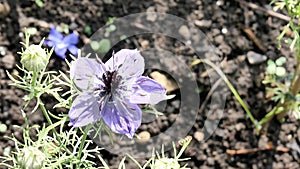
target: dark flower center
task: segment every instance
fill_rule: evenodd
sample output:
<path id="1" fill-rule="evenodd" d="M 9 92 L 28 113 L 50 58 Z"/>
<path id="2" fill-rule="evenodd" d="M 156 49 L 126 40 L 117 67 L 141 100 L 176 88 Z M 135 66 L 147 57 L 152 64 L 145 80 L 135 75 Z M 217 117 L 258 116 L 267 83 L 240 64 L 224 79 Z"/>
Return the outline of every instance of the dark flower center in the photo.
<path id="1" fill-rule="evenodd" d="M 104 90 L 105 90 L 105 94 L 111 93 L 112 87 L 112 82 L 113 76 L 115 72 L 116 71 L 111 72 L 107 71 L 108 72 L 104 73 L 102 79 L 103 77 L 103 81 L 105 85 Z"/>

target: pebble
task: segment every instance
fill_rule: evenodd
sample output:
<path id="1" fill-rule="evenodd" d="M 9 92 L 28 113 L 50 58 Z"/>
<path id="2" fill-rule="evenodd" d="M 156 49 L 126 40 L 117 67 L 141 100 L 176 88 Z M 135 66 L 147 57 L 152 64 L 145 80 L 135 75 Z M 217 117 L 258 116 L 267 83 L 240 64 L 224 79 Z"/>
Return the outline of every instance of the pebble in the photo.
<path id="1" fill-rule="evenodd" d="M 211 30 L 211 34 L 215 37 L 220 34 L 220 30 L 215 28 Z"/>
<path id="2" fill-rule="evenodd" d="M 6 50 L 8 49 L 4 48 L 6 47 L 0 46 L 0 55 L 2 55 L 2 56 L 6 55 Z"/>
<path id="3" fill-rule="evenodd" d="M 230 54 L 232 49 L 231 48 L 230 46 L 224 43 L 223 43 L 217 47 L 221 50 L 219 51 L 222 51 L 225 55 L 229 55 Z"/>
<path id="4" fill-rule="evenodd" d="M 207 157 L 206 155 L 202 154 L 198 155 L 196 157 L 198 161 L 206 161 Z"/>
<path id="5" fill-rule="evenodd" d="M 272 165 L 273 168 L 277 169 L 284 168 L 285 167 L 283 163 L 281 162 L 274 162 Z"/>
<path id="6" fill-rule="evenodd" d="M 172 122 L 176 120 L 177 116 L 177 114 L 170 114 L 169 116 L 169 120 Z"/>
<path id="7" fill-rule="evenodd" d="M 155 12 L 155 7 L 149 7 L 147 10 L 147 14 L 145 15 L 147 15 L 146 19 L 149 21 L 154 22 L 157 18 L 157 14 L 153 12 Z"/>
<path id="8" fill-rule="evenodd" d="M 152 133 L 156 134 L 160 132 L 160 128 L 158 128 L 162 126 L 156 123 L 155 122 L 153 126 L 151 126 L 153 125 L 149 126 L 149 131 Z"/>
<path id="9" fill-rule="evenodd" d="M 202 150 L 207 151 L 209 151 L 208 144 L 209 143 L 205 143 L 205 142 L 201 144 L 200 144 L 199 148 Z"/>
<path id="10" fill-rule="evenodd" d="M 218 0 L 216 3 L 217 6 L 221 6 L 224 5 L 224 1 L 222 0 Z"/>
<path id="11" fill-rule="evenodd" d="M 238 68 L 238 66 L 236 65 L 234 60 L 230 60 L 228 61 L 227 61 L 223 68 L 223 72 L 227 74 L 231 74 L 235 72 L 236 72 L 236 71 Z"/>
<path id="12" fill-rule="evenodd" d="M 0 1 L 0 18 L 4 18 L 6 16 L 10 13 L 10 7 L 8 3 L 6 2 L 4 2 L 4 3 Z"/>
<path id="13" fill-rule="evenodd" d="M 247 56 L 248 62 L 252 65 L 259 64 L 265 62 L 267 60 L 267 56 L 251 51 L 249 51 L 246 56 Z"/>
<path id="14" fill-rule="evenodd" d="M 74 30 L 77 28 L 78 28 L 78 24 L 74 22 L 72 22 L 69 27 L 69 29 Z"/>
<path id="15" fill-rule="evenodd" d="M 204 133 L 200 132 L 201 131 L 196 131 L 194 134 L 194 138 L 199 142 L 203 141 L 204 137 Z"/>
<path id="16" fill-rule="evenodd" d="M 149 46 L 149 41 L 148 40 L 144 40 L 141 42 L 141 46 L 143 49 L 147 49 Z"/>
<path id="17" fill-rule="evenodd" d="M 197 20 L 194 22 L 196 26 L 207 28 L 211 26 L 212 22 L 211 20 Z"/>
<path id="18" fill-rule="evenodd" d="M 137 143 L 143 144 L 148 142 L 150 140 L 151 136 L 149 132 L 147 131 L 143 131 L 139 133 L 138 136 L 139 137 L 141 138 L 139 139 L 137 139 Z"/>
<path id="19" fill-rule="evenodd" d="M 290 133 L 287 137 L 287 140 L 291 141 L 293 137 L 292 136 Z"/>
<path id="20" fill-rule="evenodd" d="M 198 19 L 202 19 L 204 16 L 204 14 L 202 10 L 196 10 L 195 13 L 196 14 Z"/>
<path id="21" fill-rule="evenodd" d="M 224 133 L 228 133 L 227 129 L 223 129 L 225 130 L 219 128 L 218 127 L 215 131 L 216 136 L 223 137 L 224 135 Z"/>
<path id="22" fill-rule="evenodd" d="M 228 141 L 224 141 L 223 144 L 223 146 L 228 148 L 230 145 Z"/>
<path id="23" fill-rule="evenodd" d="M 245 61 L 246 57 L 246 55 L 239 55 L 238 57 L 237 55 L 237 60 L 239 63 L 243 63 Z"/>
<path id="24" fill-rule="evenodd" d="M 12 69 L 13 68 L 15 64 L 15 60 L 14 56 L 10 53 L 7 53 L 2 59 L 2 61 L 4 65 L 5 68 L 8 69 Z"/>
<path id="25" fill-rule="evenodd" d="M 217 45 L 221 44 L 224 40 L 224 36 L 222 35 L 217 35 L 214 39 L 214 40 Z"/>
<path id="26" fill-rule="evenodd" d="M 226 34 L 228 32 L 227 28 L 222 28 L 221 32 L 224 34 Z"/>
<path id="27" fill-rule="evenodd" d="M 259 140 L 258 143 L 258 147 L 262 148 L 266 146 L 269 140 L 267 136 L 265 135 L 261 135 Z"/>
<path id="28" fill-rule="evenodd" d="M 247 165 L 246 164 L 241 162 L 237 162 L 237 164 L 236 165 L 240 168 L 247 168 Z"/>
<path id="29" fill-rule="evenodd" d="M 153 122 L 156 118 L 156 116 L 151 113 L 145 113 L 144 115 L 143 113 L 142 120 L 143 123 L 148 123 Z"/>
<path id="30" fill-rule="evenodd" d="M 208 165 L 212 166 L 216 163 L 215 162 L 214 158 L 210 157 L 208 157 L 207 160 Z"/>
<path id="31" fill-rule="evenodd" d="M 178 33 L 183 36 L 186 40 L 190 39 L 190 35 L 191 37 L 190 32 L 187 26 L 185 25 L 183 25 L 179 28 Z"/>
<path id="32" fill-rule="evenodd" d="M 175 100 L 171 102 L 172 106 L 173 106 L 177 109 L 180 108 L 180 100 Z"/>
<path id="33" fill-rule="evenodd" d="M 292 141 L 288 143 L 287 146 L 289 148 L 299 153 L 300 153 L 300 148 L 297 142 L 296 141 Z"/>
<path id="34" fill-rule="evenodd" d="M 282 129 L 285 133 L 296 132 L 297 128 L 294 124 L 290 123 L 286 123 L 282 124 Z"/>
<path id="35" fill-rule="evenodd" d="M 236 130 L 239 131 L 244 130 L 246 128 L 245 124 L 241 123 L 239 123 L 235 125 Z"/>

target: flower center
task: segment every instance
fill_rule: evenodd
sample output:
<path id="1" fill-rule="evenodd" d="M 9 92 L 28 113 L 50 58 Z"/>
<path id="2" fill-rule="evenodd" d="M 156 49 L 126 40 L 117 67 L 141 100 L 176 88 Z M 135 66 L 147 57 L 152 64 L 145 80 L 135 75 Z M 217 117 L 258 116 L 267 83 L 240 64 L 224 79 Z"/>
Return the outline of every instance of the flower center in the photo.
<path id="1" fill-rule="evenodd" d="M 112 89 L 112 84 L 113 78 L 115 71 L 111 72 L 107 71 L 108 72 L 104 73 L 102 79 L 103 77 L 103 81 L 105 85 L 104 90 L 105 90 L 105 94 L 107 94 L 111 93 Z"/>

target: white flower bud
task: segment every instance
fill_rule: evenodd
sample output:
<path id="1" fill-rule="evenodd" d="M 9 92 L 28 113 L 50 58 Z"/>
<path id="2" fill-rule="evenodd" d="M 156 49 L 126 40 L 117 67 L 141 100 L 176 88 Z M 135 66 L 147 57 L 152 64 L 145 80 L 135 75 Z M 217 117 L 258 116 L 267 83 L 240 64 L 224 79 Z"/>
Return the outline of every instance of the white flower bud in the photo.
<path id="1" fill-rule="evenodd" d="M 49 61 L 50 56 L 46 53 L 45 49 L 42 48 L 41 45 L 30 45 L 24 52 L 20 53 L 21 55 L 21 63 L 26 70 L 31 71 L 37 72 L 45 68 L 46 68 L 47 65 Z"/>
<path id="2" fill-rule="evenodd" d="M 43 167 L 43 163 L 45 159 L 45 154 L 38 149 L 38 148 L 31 146 L 30 146 L 22 149 L 22 151 L 20 155 L 18 155 L 18 162 L 21 168 L 24 169 L 40 169 Z"/>
<path id="3" fill-rule="evenodd" d="M 177 160 L 170 158 L 159 158 L 161 159 L 156 159 L 153 167 L 151 168 L 156 169 L 180 169 L 180 166 Z"/>

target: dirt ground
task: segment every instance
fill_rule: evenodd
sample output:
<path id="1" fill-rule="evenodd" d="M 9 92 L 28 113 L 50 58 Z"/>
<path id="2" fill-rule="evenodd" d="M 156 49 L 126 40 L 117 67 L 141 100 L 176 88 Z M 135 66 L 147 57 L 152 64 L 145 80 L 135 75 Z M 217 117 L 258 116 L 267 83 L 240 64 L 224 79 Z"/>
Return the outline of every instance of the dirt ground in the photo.
<path id="1" fill-rule="evenodd" d="M 270 110 L 274 103 L 265 99 L 265 89 L 262 82 L 266 66 L 266 60 L 254 64 L 249 61 L 248 57 L 250 51 L 254 52 L 269 59 L 275 59 L 281 56 L 288 56 L 287 70 L 292 70 L 294 65 L 293 54 L 289 52 L 289 48 L 285 45 L 279 50 L 277 46 L 277 38 L 282 28 L 288 22 L 275 16 L 271 16 L 259 8 L 248 7 L 249 3 L 253 3 L 262 8 L 268 10 L 272 9 L 268 1 L 217 0 L 161 0 L 141 1 L 137 0 L 129 1 L 115 0 L 92 1 L 68 0 L 64 1 L 44 0 L 44 7 L 38 7 L 33 0 L 20 1 L 16 0 L 5 0 L 0 2 L 4 7 L 0 9 L 0 121 L 8 126 L 8 130 L 0 135 L 0 156 L 6 147 L 14 148 L 14 142 L 3 137 L 14 135 L 21 140 L 21 131 L 12 125 L 24 125 L 20 110 L 24 105 L 22 98 L 25 93 L 21 90 L 9 85 L 10 81 L 5 71 L 12 72 L 16 71 L 15 64 L 19 64 L 20 57 L 17 53 L 21 48 L 20 41 L 24 41 L 23 31 L 25 27 L 35 27 L 37 32 L 32 39 L 32 43 L 39 43 L 42 38 L 48 36 L 50 25 L 60 26 L 64 24 L 69 26 L 70 31 L 77 31 L 81 37 L 78 47 L 83 47 L 90 34 L 83 29 L 89 25 L 92 33 L 103 27 L 110 17 L 121 17 L 131 14 L 143 12 L 155 12 L 168 13 L 182 18 L 193 24 L 206 35 L 209 40 L 216 48 L 216 54 L 222 61 L 222 68 L 257 119 L 261 118 Z M 192 169 L 225 168 L 250 168 L 299 169 L 300 165 L 299 157 L 300 153 L 300 133 L 299 122 L 291 116 L 282 124 L 274 119 L 262 135 L 256 135 L 254 127 L 242 108 L 224 84 L 220 83 L 219 87 L 220 97 L 227 96 L 223 115 L 217 128 L 207 140 L 203 141 L 203 128 L 205 120 L 217 118 L 208 115 L 209 107 L 202 104 L 209 104 L 210 99 L 208 94 L 212 87 L 209 78 L 201 75 L 206 70 L 200 65 L 193 68 L 193 75 L 197 78 L 197 82 L 201 89 L 199 93 L 201 99 L 208 99 L 208 102 L 199 102 L 205 108 L 199 111 L 195 123 L 187 135 L 193 136 L 193 141 L 183 156 L 192 158 L 187 162 Z M 194 57 L 193 51 L 187 46 L 171 38 L 158 35 L 150 35 L 132 36 L 123 46 L 130 48 L 137 48 L 146 51 L 148 47 L 159 48 L 170 51 L 182 56 L 181 60 L 190 64 Z M 155 135 L 165 130 L 173 123 L 180 106 L 180 97 L 176 97 L 169 101 L 163 116 L 150 123 L 144 123 L 137 132 L 148 131 L 151 135 Z M 116 168 L 122 158 L 103 150 L 102 155 L 112 168 Z M 52 56 L 49 69 L 56 70 L 60 69 L 67 71 L 67 66 L 62 59 Z M 30 115 L 29 120 L 31 124 L 41 124 L 45 121 L 40 111 Z M 257 148 L 259 150 L 242 154 L 229 154 L 230 150 L 253 150 Z M 54 100 L 45 96 L 47 103 L 46 107 L 51 109 L 54 104 Z M 283 152 L 278 149 L 264 150 L 270 144 L 276 147 L 289 149 Z M 128 162 L 128 168 L 136 168 L 132 162 Z M 178 89 L 172 92 L 180 96 L 180 89 Z M 183 34 L 190 34 L 192 30 L 187 29 Z M 262 43 L 256 43 L 252 36 L 257 38 Z M 67 110 L 52 110 L 56 112 Z M 119 45 L 113 49 L 123 47 Z M 32 108 L 33 102 L 28 109 Z"/>

